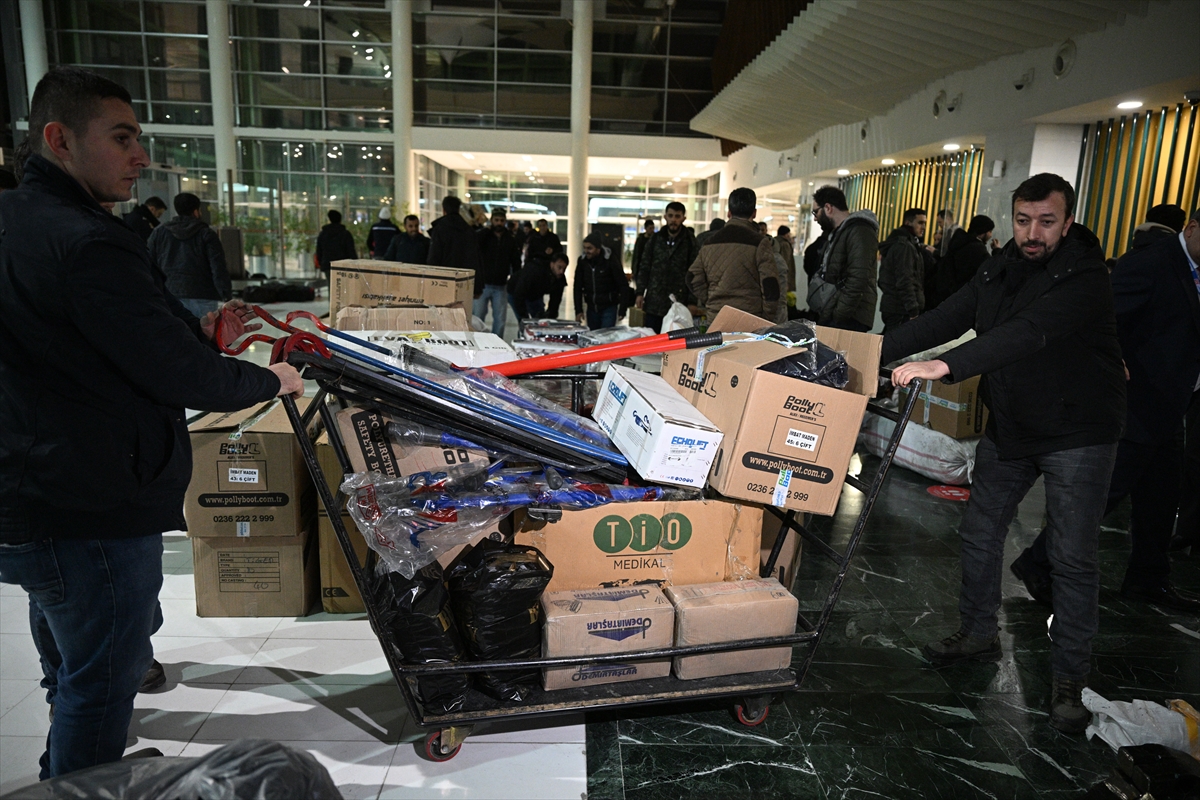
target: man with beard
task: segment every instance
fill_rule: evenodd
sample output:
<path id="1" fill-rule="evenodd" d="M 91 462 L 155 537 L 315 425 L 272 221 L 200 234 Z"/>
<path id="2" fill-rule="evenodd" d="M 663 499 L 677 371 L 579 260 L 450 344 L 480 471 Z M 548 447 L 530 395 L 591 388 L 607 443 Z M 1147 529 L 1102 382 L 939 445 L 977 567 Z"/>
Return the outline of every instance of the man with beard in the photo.
<path id="1" fill-rule="evenodd" d="M 682 203 L 672 201 L 666 205 L 664 216 L 665 226 L 652 237 L 645 247 L 635 273 L 635 280 L 638 296 L 635 304 L 645 312 L 645 326 L 660 332 L 664 317 L 671 306 L 671 296 L 684 305 L 692 306 L 695 301 L 687 281 L 689 268 L 695 260 L 698 249 L 693 229 L 683 226 L 686 216 L 686 210 Z"/>
<path id="2" fill-rule="evenodd" d="M 1060 176 L 1044 173 L 1028 179 L 1013 192 L 1013 240 L 998 254 L 988 259 L 965 287 L 934 309 L 885 336 L 881 360 L 886 363 L 955 339 L 974 327 L 978 336 L 930 361 L 902 364 L 892 373 L 895 385 L 905 385 L 914 379 L 956 382 L 981 374 L 980 395 L 991 411 L 985 435 L 977 447 L 974 485 L 960 527 L 962 576 L 959 631 L 925 646 L 922 652 L 936 666 L 1001 659 L 998 622 L 1005 537 L 1019 505 L 1040 474 L 1044 477 L 1047 515 L 1046 546 L 1052 574 L 1054 615 L 1050 626 L 1052 683 L 1049 724 L 1062 732 L 1083 733 L 1091 718 L 1080 697 L 1090 670 L 1090 643 L 1098 628 L 1098 537 L 1126 411 L 1125 377 L 1107 268 L 1097 237 L 1073 220 L 1075 190 Z"/>
<path id="3" fill-rule="evenodd" d="M 482 320 L 486 319 L 488 303 L 491 303 L 492 323 L 492 334 L 503 337 L 507 317 L 508 299 L 506 288 L 509 278 L 520 270 L 520 250 L 513 235 L 507 226 L 507 211 L 498 205 L 491 210 L 490 227 L 479 231 L 478 238 L 481 262 L 480 273 L 482 280 L 476 280 L 476 294 L 472 314 Z"/>
<path id="4" fill-rule="evenodd" d="M 877 256 L 879 223 L 871 210 L 849 211 L 844 193 L 835 186 L 823 186 L 814 193 L 812 214 L 829 239 L 822 252 L 820 267 L 809 281 L 807 300 L 809 307 L 821 325 L 860 332 L 870 331 L 874 324 L 877 298 Z"/>

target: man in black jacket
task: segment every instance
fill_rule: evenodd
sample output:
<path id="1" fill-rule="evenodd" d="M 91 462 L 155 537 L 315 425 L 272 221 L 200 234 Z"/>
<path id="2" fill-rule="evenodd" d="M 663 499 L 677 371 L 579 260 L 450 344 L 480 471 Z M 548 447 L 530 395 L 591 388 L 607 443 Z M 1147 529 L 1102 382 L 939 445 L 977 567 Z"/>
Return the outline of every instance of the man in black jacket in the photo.
<path id="1" fill-rule="evenodd" d="M 995 222 L 985 215 L 977 215 L 971 219 L 967 231 L 956 227 L 945 255 L 937 263 L 934 280 L 935 292 L 933 298 L 927 297 L 927 310 L 934 308 L 969 282 L 974 276 L 979 267 L 989 258 L 990 254 L 987 244 L 992 237 Z"/>
<path id="2" fill-rule="evenodd" d="M 1098 537 L 1115 456 L 1125 415 L 1125 382 L 1106 265 L 1097 238 L 1073 221 L 1074 191 L 1062 177 L 1044 173 L 1027 179 L 1013 193 L 1013 242 L 983 265 L 973 280 L 943 304 L 886 336 L 881 357 L 885 363 L 954 339 L 974 327 L 977 337 L 931 361 L 902 364 L 892 374 L 897 386 L 916 379 L 955 382 L 982 374 L 980 393 L 991 413 L 985 435 L 977 447 L 974 486 L 960 526 L 962 572 L 959 632 L 924 647 L 925 656 L 938 667 L 968 660 L 996 661 L 1001 658 L 998 626 L 1005 537 L 1018 505 L 1040 475 L 1044 477 L 1054 591 L 1054 616 L 1050 629 L 1053 682 L 1049 723 L 1061 731 L 1082 733 L 1091 718 L 1080 697 L 1090 670 L 1090 642 L 1098 627 Z"/>
<path id="3" fill-rule="evenodd" d="M 124 215 L 123 219 L 144 241 L 148 240 L 151 234 L 160 224 L 160 220 L 167 208 L 165 202 L 157 196 L 153 196 Z"/>
<path id="4" fill-rule="evenodd" d="M 403 233 L 393 237 L 384 256 L 384 260 L 410 264 L 423 264 L 427 263 L 430 241 L 420 230 L 420 222 L 418 216 L 409 214 L 403 219 L 404 229 Z"/>
<path id="5" fill-rule="evenodd" d="M 885 334 L 902 324 L 920 315 L 925 305 L 924 280 L 924 257 L 921 239 L 924 235 L 927 222 L 927 213 L 924 209 L 912 208 L 904 212 L 901 225 L 878 247 L 882 257 L 879 269 L 879 287 L 881 291 L 880 308 Z"/>
<path id="6" fill-rule="evenodd" d="M 176 217 L 153 232 L 147 244 L 152 260 L 166 274 L 168 290 L 193 314 L 199 318 L 217 309 L 232 297 L 232 286 L 225 259 L 224 250 L 218 236 L 201 218 L 201 202 L 198 196 L 188 193 L 179 193 L 174 199 Z"/>
<path id="7" fill-rule="evenodd" d="M 545 298 L 549 296 L 552 303 L 557 303 L 556 297 L 560 299 L 566 286 L 565 274 L 569 261 L 568 256 L 560 251 L 553 256 L 548 263 L 537 261 L 526 265 L 518 275 L 514 293 L 514 302 L 520 310 L 519 319 L 540 319 L 555 316 L 548 311 Z"/>
<path id="8" fill-rule="evenodd" d="M 392 239 L 399 234 L 399 230 L 391 218 L 391 209 L 385 205 L 379 212 L 377 221 L 369 230 L 366 242 L 367 249 L 373 259 L 382 260 Z"/>
<path id="9" fill-rule="evenodd" d="M 329 277 L 333 260 L 357 259 L 357 252 L 353 236 L 342 224 L 342 214 L 336 210 L 330 209 L 327 214 L 329 223 L 323 227 L 318 236 L 316 244 L 316 255 L 320 269 Z"/>
<path id="10" fill-rule="evenodd" d="M 475 273 L 474 297 L 479 298 L 482 292 L 482 283 L 480 274 L 481 262 L 476 232 L 460 213 L 462 205 L 461 200 L 454 196 L 447 196 L 442 200 L 443 216 L 434 221 L 430 227 L 431 241 L 427 261 L 429 265 L 471 270 Z"/>
<path id="11" fill-rule="evenodd" d="M 481 320 L 486 320 L 487 308 L 490 301 L 492 312 L 492 334 L 503 337 L 507 315 L 508 300 L 506 287 L 509 277 L 520 269 L 520 252 L 513 235 L 507 226 L 507 215 L 504 208 L 498 206 L 492 209 L 490 219 L 491 227 L 477 232 L 481 261 L 480 276 L 476 281 L 476 297 L 472 313 Z"/>
<path id="12" fill-rule="evenodd" d="M 593 330 L 612 327 L 616 325 L 621 305 L 630 289 L 620 257 L 604 244 L 599 233 L 591 233 L 584 240 L 582 254 L 577 262 L 572 282 L 577 320 L 582 324 L 586 318 L 586 325 Z"/>
<path id="13" fill-rule="evenodd" d="M 1200 600 L 1178 592 L 1171 586 L 1169 546 L 1181 499 L 1179 476 L 1183 470 L 1183 422 L 1188 409 L 1200 396 L 1200 293 L 1200 270 L 1200 211 L 1195 212 L 1184 231 L 1128 253 L 1117 262 L 1111 277 L 1120 344 L 1128 374 L 1128 413 L 1107 498 L 1106 514 L 1128 495 L 1131 499 L 1131 553 L 1121 591 L 1123 597 L 1193 614 L 1200 612 Z M 1051 602 L 1053 594 L 1047 532 L 1043 532 L 1011 567 L 1037 601 Z"/>
<path id="14" fill-rule="evenodd" d="M 0 197 L 0 417 L 0 582 L 21 585 L 29 595 L 31 630 L 41 658 L 48 701 L 55 708 L 40 773 L 43 779 L 122 758 L 136 694 L 153 660 L 151 636 L 159 624 L 157 596 L 162 583 L 162 532 L 184 528 L 182 504 L 193 466 L 184 409 L 235 411 L 284 393 L 303 393 L 303 383 L 295 369 L 283 363 L 266 369 L 220 355 L 212 343 L 216 314 L 197 320 L 165 288 L 161 274 L 151 263 L 144 241 L 100 205 L 128 200 L 140 170 L 148 164 L 128 92 L 113 82 L 76 68 L 57 68 L 39 80 L 31 101 L 29 130 L 34 154 L 26 161 L 21 187 Z M 231 335 L 241 335 L 246 308 L 227 307 Z"/>
<path id="15" fill-rule="evenodd" d="M 539 219 L 535 230 L 529 234 L 526 244 L 526 255 L 525 262 L 526 266 L 536 262 L 548 265 L 552 257 L 563 249 L 561 241 L 557 234 L 550 230 L 547 220 Z"/>

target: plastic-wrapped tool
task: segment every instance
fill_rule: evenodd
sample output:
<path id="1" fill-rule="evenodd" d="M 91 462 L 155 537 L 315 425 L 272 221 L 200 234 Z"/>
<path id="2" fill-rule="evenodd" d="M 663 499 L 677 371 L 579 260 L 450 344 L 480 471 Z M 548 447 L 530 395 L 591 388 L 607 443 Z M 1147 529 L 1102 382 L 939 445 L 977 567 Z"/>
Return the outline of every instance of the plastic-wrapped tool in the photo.
<path id="1" fill-rule="evenodd" d="M 652 328 L 640 327 L 615 326 L 614 327 L 590 330 L 578 336 L 578 342 L 581 347 L 588 347 L 654 336 L 656 333 Z"/>
<path id="2" fill-rule="evenodd" d="M 434 562 L 417 571 L 411 579 L 396 572 L 381 572 L 374 577 L 373 589 L 381 623 L 390 633 L 394 644 L 407 664 L 446 663 L 460 661 L 465 652 L 454 617 L 440 564 Z M 418 679 L 418 695 L 427 713 L 444 714 L 457 710 L 464 703 L 470 680 L 463 674 L 426 675 Z"/>
<path id="3" fill-rule="evenodd" d="M 524 320 L 520 325 L 519 329 L 523 339 L 530 339 L 577 344 L 579 335 L 588 331 L 587 327 L 572 322 L 555 319 Z"/>
<path id="4" fill-rule="evenodd" d="M 448 580 L 454 611 L 470 656 L 479 660 L 537 658 L 541 651 L 540 597 L 553 575 L 553 567 L 537 548 L 484 540 L 449 571 Z M 540 685 L 540 671 L 534 670 L 479 673 L 478 682 L 480 690 L 500 700 L 521 701 Z"/>

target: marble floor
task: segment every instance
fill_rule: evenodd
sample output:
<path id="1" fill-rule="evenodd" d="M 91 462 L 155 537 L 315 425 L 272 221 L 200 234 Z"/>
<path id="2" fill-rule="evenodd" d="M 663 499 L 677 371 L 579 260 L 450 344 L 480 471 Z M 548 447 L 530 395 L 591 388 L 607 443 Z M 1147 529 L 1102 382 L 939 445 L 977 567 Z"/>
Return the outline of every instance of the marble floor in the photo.
<path id="1" fill-rule="evenodd" d="M 883 491 L 814 664 L 801 690 L 772 703 L 767 721 L 753 729 L 734 723 L 728 704 L 706 704 L 587 718 L 588 800 L 663 800 L 688 797 L 780 799 L 1075 798 L 1111 771 L 1115 754 L 1101 741 L 1063 735 L 1047 726 L 1050 673 L 1047 610 L 1034 603 L 1006 569 L 1001 614 L 1003 661 L 935 671 L 925 667 L 918 648 L 957 629 L 958 549 L 956 529 L 963 505 L 927 495 L 928 480 L 896 468 Z M 1200 699 L 1200 619 L 1123 600 L 1118 593 L 1128 553 L 1128 508 L 1118 508 L 1105 522 L 1101 542 L 1102 574 L 1100 631 L 1095 640 L 1091 688 L 1109 699 Z M 1042 522 L 1044 499 L 1039 483 L 1024 503 L 1006 544 L 1006 565 L 1033 539 Z M 802 609 L 818 607 L 833 566 L 816 556 L 803 560 L 796 581 Z M 837 515 L 814 523 L 836 545 L 847 538 L 859 507 L 857 493 L 847 488 Z M 1173 564 L 1176 587 L 1200 593 L 1200 557 L 1178 557 Z"/>

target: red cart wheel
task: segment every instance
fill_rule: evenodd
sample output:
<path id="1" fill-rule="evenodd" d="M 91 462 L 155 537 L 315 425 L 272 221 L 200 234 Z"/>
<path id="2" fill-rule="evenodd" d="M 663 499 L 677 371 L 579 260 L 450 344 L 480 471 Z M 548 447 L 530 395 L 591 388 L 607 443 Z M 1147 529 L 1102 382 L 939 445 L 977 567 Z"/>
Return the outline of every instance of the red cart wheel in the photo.
<path id="1" fill-rule="evenodd" d="M 767 719 L 769 712 L 769 706 L 763 706 L 761 712 L 756 716 L 749 716 L 745 706 L 738 704 L 734 708 L 735 714 L 737 721 L 743 725 L 750 727 L 754 727 L 760 725 Z"/>
<path id="2" fill-rule="evenodd" d="M 461 750 L 462 744 L 460 743 L 452 750 L 447 753 L 442 751 L 441 744 L 441 735 L 440 731 L 435 731 L 427 735 L 424 742 L 425 757 L 431 761 L 436 762 L 445 762 L 450 760 L 456 756 Z"/>

